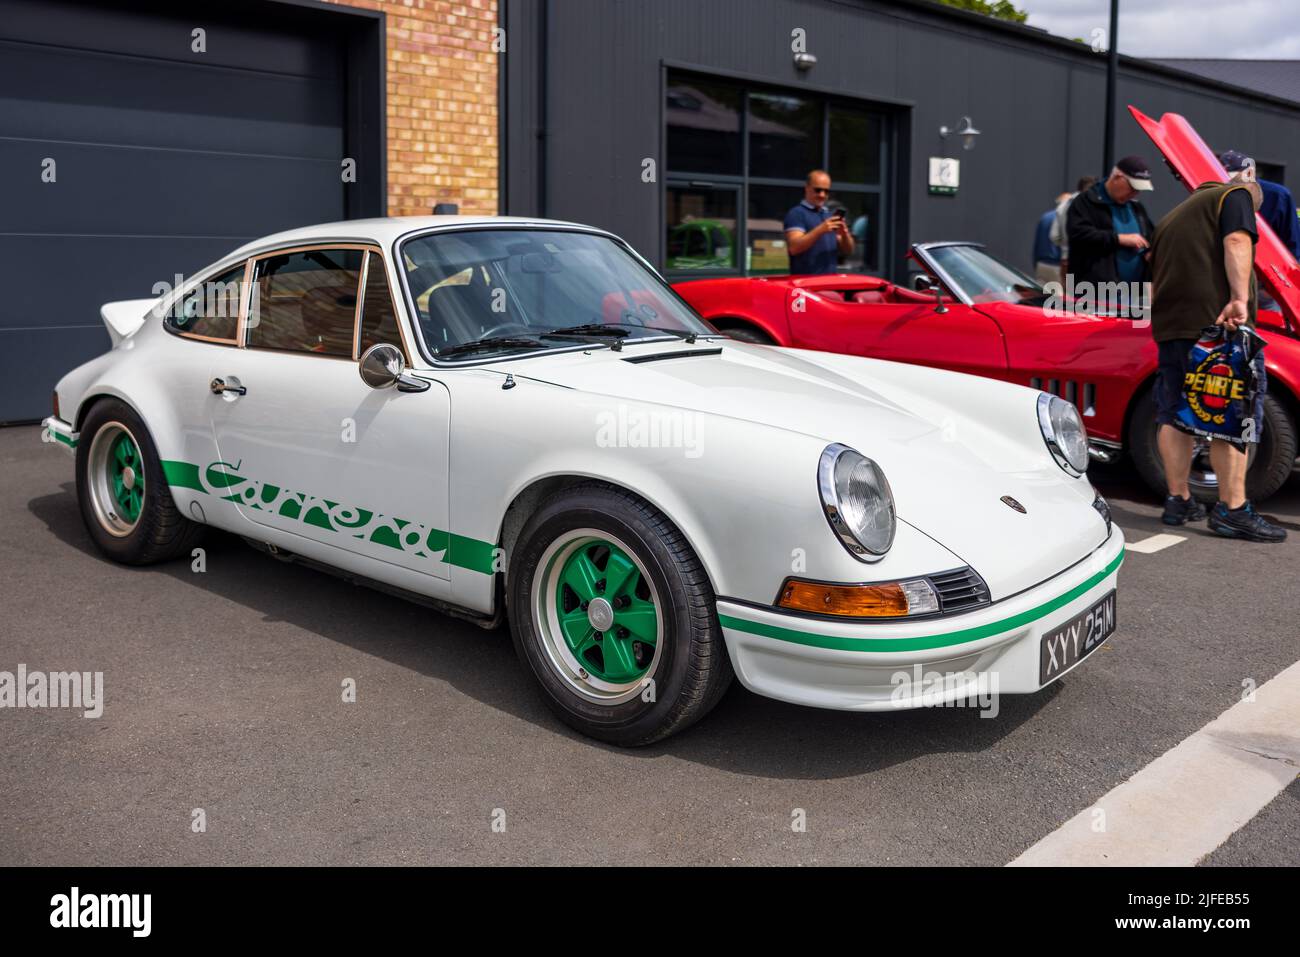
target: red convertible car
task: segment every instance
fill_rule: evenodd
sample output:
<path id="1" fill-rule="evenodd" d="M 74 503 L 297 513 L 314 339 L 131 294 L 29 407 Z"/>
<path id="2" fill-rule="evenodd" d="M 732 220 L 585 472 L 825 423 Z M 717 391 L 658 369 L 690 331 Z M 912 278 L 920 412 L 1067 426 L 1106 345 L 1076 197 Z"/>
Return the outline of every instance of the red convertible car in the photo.
<path id="1" fill-rule="evenodd" d="M 1036 281 L 1004 263 L 973 242 L 914 244 L 909 255 L 923 271 L 909 288 L 869 275 L 785 276 L 705 279 L 678 283 L 675 288 L 713 327 L 735 338 L 784 346 L 852 354 L 932 366 L 1010 381 L 1051 392 L 1075 404 L 1084 418 L 1094 458 L 1107 463 L 1127 453 L 1146 482 L 1164 495 L 1163 469 L 1156 448 L 1152 388 L 1157 352 L 1146 321 L 1068 308 L 1048 309 L 1049 295 Z M 1247 493 L 1260 502 L 1281 488 L 1296 462 L 1300 388 L 1300 268 L 1261 218 L 1255 268 L 1262 286 L 1276 302 L 1276 310 L 1260 309 L 1257 327 L 1269 344 L 1265 351 L 1270 382 L 1261 441 L 1252 448 Z M 1182 117 L 1168 113 L 1159 123 L 1133 111 L 1185 183 L 1228 179 L 1218 161 Z M 1193 491 L 1201 498 L 1214 499 L 1218 488 L 1206 448 L 1199 448 L 1192 476 Z"/>

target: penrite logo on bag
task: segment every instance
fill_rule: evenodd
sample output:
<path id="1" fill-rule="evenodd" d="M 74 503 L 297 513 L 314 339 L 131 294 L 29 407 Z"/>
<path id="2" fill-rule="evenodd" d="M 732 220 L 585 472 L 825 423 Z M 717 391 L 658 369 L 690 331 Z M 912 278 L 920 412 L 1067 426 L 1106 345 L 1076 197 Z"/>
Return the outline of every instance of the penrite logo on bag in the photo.
<path id="1" fill-rule="evenodd" d="M 1206 327 L 1190 352 L 1177 419 L 1178 426 L 1183 430 L 1202 437 L 1223 439 L 1239 445 L 1254 441 L 1260 425 L 1253 419 L 1259 385 L 1254 361 L 1267 342 L 1253 330 L 1245 327 L 1230 335 L 1223 327 Z"/>

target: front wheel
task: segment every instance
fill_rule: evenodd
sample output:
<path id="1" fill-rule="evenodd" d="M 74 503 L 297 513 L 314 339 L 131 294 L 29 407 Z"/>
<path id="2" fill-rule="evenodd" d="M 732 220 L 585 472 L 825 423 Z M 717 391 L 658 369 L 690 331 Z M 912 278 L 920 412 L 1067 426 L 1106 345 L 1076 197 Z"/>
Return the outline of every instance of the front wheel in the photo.
<path id="1" fill-rule="evenodd" d="M 774 340 L 764 332 L 751 326 L 743 325 L 719 330 L 726 336 L 740 341 L 759 344 L 771 345 L 776 344 Z"/>
<path id="2" fill-rule="evenodd" d="M 731 666 L 717 619 L 713 592 L 703 568 L 683 537 L 662 514 L 631 494 L 596 482 L 560 491 L 542 505 L 525 526 L 510 562 L 508 593 L 512 634 L 518 655 L 538 681 L 547 704 L 563 721 L 586 735 L 621 746 L 648 745 L 690 725 L 714 706 L 731 681 Z"/>
<path id="3" fill-rule="evenodd" d="M 1264 423 L 1259 442 L 1249 445 L 1245 495 L 1253 502 L 1262 502 L 1278 491 L 1290 476 L 1297 454 L 1297 436 L 1295 423 L 1285 406 L 1275 397 L 1266 395 L 1264 399 Z M 1130 428 L 1130 451 L 1135 467 L 1145 482 L 1163 498 L 1167 493 L 1165 474 L 1156 439 L 1154 391 L 1149 389 L 1135 403 Z M 1189 491 L 1200 501 L 1212 503 L 1218 500 L 1218 480 L 1210 462 L 1208 441 L 1198 439 L 1189 480 Z"/>
<path id="4" fill-rule="evenodd" d="M 114 398 L 98 402 L 88 413 L 79 434 L 76 458 L 77 496 L 84 524 L 99 549 L 110 558 L 123 563 L 141 565 L 166 560 L 187 553 L 201 537 L 203 526 L 181 515 L 170 494 L 154 442 L 143 421 L 128 405 Z"/>

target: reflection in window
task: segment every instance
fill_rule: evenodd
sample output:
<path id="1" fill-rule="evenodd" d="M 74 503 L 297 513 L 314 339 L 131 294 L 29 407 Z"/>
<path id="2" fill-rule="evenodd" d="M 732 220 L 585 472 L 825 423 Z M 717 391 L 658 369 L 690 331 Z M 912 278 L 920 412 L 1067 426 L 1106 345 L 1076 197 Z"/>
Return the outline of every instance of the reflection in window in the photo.
<path id="1" fill-rule="evenodd" d="M 358 355 L 375 344 L 384 343 L 391 344 L 404 352 L 400 333 L 382 257 L 371 251 L 366 272 L 366 285 L 362 306 L 361 324 Z"/>
<path id="2" fill-rule="evenodd" d="M 247 343 L 249 347 L 311 353 L 332 356 L 351 357 L 358 286 L 363 251 L 352 249 L 320 249 L 274 256 L 258 261 L 256 275 L 256 308 L 249 313 Z"/>
<path id="3" fill-rule="evenodd" d="M 787 211 L 802 199 L 802 188 L 779 186 L 750 186 L 748 212 L 746 221 L 748 242 L 746 268 L 752 273 L 788 273 L 790 268 L 789 254 L 784 231 L 784 221 Z"/>
<path id="4" fill-rule="evenodd" d="M 829 111 L 829 151 L 828 166 L 835 181 L 856 184 L 879 184 L 881 177 L 882 117 L 878 114 L 832 106 Z"/>
<path id="5" fill-rule="evenodd" d="M 822 107 L 820 103 L 791 96 L 760 93 L 751 93 L 749 97 L 748 133 L 749 137 L 749 176 L 798 178 L 802 180 L 811 169 L 822 165 Z"/>
<path id="6" fill-rule="evenodd" d="M 856 247 L 849 258 L 840 260 L 840 268 L 847 272 L 875 272 L 880 270 L 879 247 L 880 220 L 879 211 L 879 194 L 872 192 L 854 192 L 846 191 L 835 194 L 828 205 L 831 210 L 842 209 Z"/>
<path id="7" fill-rule="evenodd" d="M 663 281 L 619 244 L 602 236 L 548 229 L 488 229 L 453 233 L 436 233 L 413 237 L 402 245 L 406 284 L 418 310 L 416 317 L 424 343 L 433 352 L 489 336 L 538 337 L 570 327 L 593 324 L 618 325 L 633 336 L 662 334 L 662 329 L 703 334 L 709 329 L 663 285 Z M 551 346 L 564 343 L 563 337 L 537 340 Z"/>
<path id="8" fill-rule="evenodd" d="M 717 189 L 670 186 L 668 192 L 666 268 L 672 270 L 705 269 L 730 269 L 736 266 L 735 240 L 737 193 L 735 188 Z"/>
<path id="9" fill-rule="evenodd" d="M 664 267 L 669 273 L 784 273 L 790 268 L 783 226 L 787 212 L 802 200 L 806 175 L 813 169 L 827 169 L 834 183 L 829 205 L 843 208 L 857 248 L 838 265 L 844 271 L 882 272 L 892 261 L 887 248 L 889 115 L 849 100 L 760 87 L 671 70 L 665 107 L 667 135 Z"/>
<path id="10" fill-rule="evenodd" d="M 217 277 L 199 284 L 178 300 L 170 309 L 165 321 L 168 328 L 190 335 L 233 342 L 236 338 L 245 266 L 241 264 Z"/>
<path id="11" fill-rule="evenodd" d="M 735 87 L 702 79 L 681 79 L 670 82 L 665 104 L 668 150 L 675 168 L 683 171 L 739 175 L 741 171 L 740 105 L 742 93 Z"/>

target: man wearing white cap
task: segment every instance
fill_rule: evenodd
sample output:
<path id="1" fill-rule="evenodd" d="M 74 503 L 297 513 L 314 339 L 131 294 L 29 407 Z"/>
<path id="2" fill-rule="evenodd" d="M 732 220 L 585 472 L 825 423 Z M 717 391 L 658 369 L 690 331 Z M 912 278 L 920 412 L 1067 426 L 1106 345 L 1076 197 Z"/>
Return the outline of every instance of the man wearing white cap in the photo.
<path id="1" fill-rule="evenodd" d="M 1154 229 L 1151 219 L 1136 197 L 1142 192 L 1153 189 L 1148 164 L 1139 156 L 1127 156 L 1117 162 L 1107 179 L 1080 193 L 1070 205 L 1067 217 L 1067 232 L 1069 240 L 1069 265 L 1076 284 L 1093 283 L 1140 282 L 1149 278 L 1149 269 L 1145 258 Z"/>

